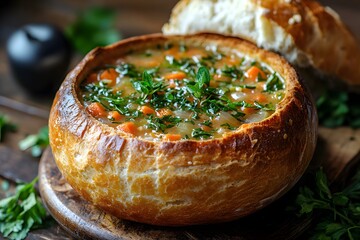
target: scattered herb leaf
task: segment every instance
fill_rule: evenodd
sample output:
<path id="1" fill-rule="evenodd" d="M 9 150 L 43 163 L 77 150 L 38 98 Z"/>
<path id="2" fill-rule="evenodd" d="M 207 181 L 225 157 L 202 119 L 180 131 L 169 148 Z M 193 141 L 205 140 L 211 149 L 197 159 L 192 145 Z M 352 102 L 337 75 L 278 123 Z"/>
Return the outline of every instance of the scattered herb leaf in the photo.
<path id="1" fill-rule="evenodd" d="M 153 115 L 149 115 L 151 116 L 147 117 L 147 123 L 148 121 L 147 127 L 156 131 L 166 132 L 164 131 L 168 128 L 169 128 L 173 127 L 182 121 L 181 118 L 172 116 L 171 115 L 167 115 L 160 118 L 157 117 Z"/>
<path id="2" fill-rule="evenodd" d="M 188 84 L 187 86 L 188 88 L 196 98 L 200 99 L 203 95 L 204 91 L 207 86 L 209 86 L 210 80 L 210 75 L 209 70 L 205 67 L 203 66 L 199 68 L 197 73 L 196 75 L 196 79 L 195 84 L 192 85 Z"/>
<path id="3" fill-rule="evenodd" d="M 30 135 L 25 138 L 19 142 L 19 148 L 23 151 L 24 151 L 31 148 L 31 152 L 32 156 L 37 157 L 41 156 L 41 155 L 43 151 L 49 144 L 49 131 L 47 126 L 40 129 L 37 135 Z"/>
<path id="4" fill-rule="evenodd" d="M 4 136 L 5 132 L 9 131 L 13 132 L 17 130 L 17 126 L 14 124 L 12 124 L 10 120 L 7 116 L 0 113 L 0 142 L 1 142 Z"/>
<path id="5" fill-rule="evenodd" d="M 232 66 L 230 67 L 226 65 L 221 69 L 221 71 L 224 76 L 231 77 L 233 79 L 239 79 L 243 76 L 243 72 L 236 67 L 237 66 Z"/>
<path id="6" fill-rule="evenodd" d="M 318 112 L 319 122 L 322 125 L 326 127 L 332 128 L 340 126 L 350 126 L 354 128 L 360 128 L 360 106 L 358 103 L 360 96 L 355 94 L 350 94 L 346 92 L 328 90 L 323 93 L 318 99 L 316 103 Z"/>
<path id="7" fill-rule="evenodd" d="M 313 187 L 306 186 L 300 187 L 299 193 L 296 199 L 296 203 L 299 209 L 300 216 L 303 215 L 316 214 L 320 217 L 318 223 L 311 233 L 311 239 L 327 239 L 331 240 L 350 239 L 360 239 L 360 172 L 355 176 L 352 183 L 342 191 L 335 193 L 331 192 L 326 175 L 321 168 L 316 174 L 315 181 L 316 185 Z"/>
<path id="8" fill-rule="evenodd" d="M 115 42 L 121 39 L 121 35 L 119 31 L 115 29 L 116 13 L 114 10 L 108 8 L 100 7 L 93 7 L 85 11 L 80 14 L 75 22 L 66 28 L 65 33 L 75 49 L 81 53 L 84 54 L 88 53 L 89 51 L 98 46 L 104 46 Z"/>
<path id="9" fill-rule="evenodd" d="M 38 228 L 43 226 L 46 215 L 46 211 L 36 193 L 34 186 L 38 179 L 36 178 L 31 182 L 26 184 L 20 185 L 16 188 L 16 192 L 13 196 L 0 200 L 0 231 L 4 237 L 11 239 L 17 240 L 24 239 L 27 235 L 30 230 Z"/>
<path id="10" fill-rule="evenodd" d="M 132 82 L 134 89 L 140 93 L 141 93 L 142 99 L 145 100 L 148 96 L 153 95 L 153 94 L 158 92 L 163 91 L 166 89 L 166 85 L 159 81 L 154 81 L 152 76 L 146 71 L 144 71 L 142 75 L 142 80 L 138 81 L 132 81 Z"/>
<path id="11" fill-rule="evenodd" d="M 207 132 L 203 130 L 200 128 L 195 128 L 194 130 L 193 128 L 191 135 L 193 138 L 200 139 L 207 139 L 211 137 L 212 137 L 212 133 L 211 132 Z"/>
<path id="12" fill-rule="evenodd" d="M 273 92 L 281 90 L 285 89 L 284 88 L 284 84 L 281 80 L 276 73 L 274 73 L 270 75 L 266 81 L 265 86 L 265 91 L 269 92 Z"/>

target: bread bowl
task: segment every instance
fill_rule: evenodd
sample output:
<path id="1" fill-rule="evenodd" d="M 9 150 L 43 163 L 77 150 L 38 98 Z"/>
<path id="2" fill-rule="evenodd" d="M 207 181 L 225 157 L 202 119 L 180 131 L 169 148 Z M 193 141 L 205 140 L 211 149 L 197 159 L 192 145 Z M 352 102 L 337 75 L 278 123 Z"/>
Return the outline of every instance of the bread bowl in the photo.
<path id="1" fill-rule="evenodd" d="M 229 221 L 252 213 L 264 207 L 281 196 L 295 184 L 307 167 L 315 148 L 317 129 L 317 118 L 315 109 L 312 101 L 293 68 L 282 58 L 276 54 L 263 50 L 244 40 L 213 34 L 201 34 L 181 36 L 164 36 L 160 34 L 155 34 L 127 39 L 104 48 L 98 48 L 89 53 L 67 76 L 54 99 L 49 121 L 50 144 L 58 167 L 69 184 L 86 200 L 120 218 L 156 225 L 179 226 Z M 243 120 L 234 128 L 207 137 L 194 135 L 187 137 L 183 134 L 178 138 L 166 138 L 165 134 L 171 127 L 163 131 L 140 131 L 145 125 L 141 122 L 143 118 L 150 119 L 156 114 L 148 113 L 139 114 L 139 122 L 135 115 L 128 116 L 126 121 L 133 121 L 138 128 L 138 132 L 132 132 L 122 127 L 122 120 L 113 115 L 108 119 L 90 107 L 91 103 L 88 90 L 101 85 L 103 74 L 113 68 L 118 73 L 112 92 L 130 72 L 129 68 L 116 69 L 125 61 L 131 61 L 132 56 L 148 55 L 147 50 L 151 49 L 150 55 L 164 54 L 166 61 L 172 60 L 167 56 L 178 53 L 162 53 L 169 46 L 179 50 L 184 45 L 196 55 L 197 50 L 221 53 L 219 58 L 230 60 L 225 57 L 244 59 L 244 66 L 255 64 L 271 75 L 276 73 L 282 82 L 281 95 L 273 109 L 257 110 L 271 112 L 259 121 Z M 121 88 L 121 95 L 131 87 L 136 88 L 139 82 L 145 81 L 143 72 L 142 78 L 131 80 L 131 85 Z M 223 85 L 210 87 L 215 73 L 211 73 L 211 82 L 202 82 L 204 91 L 220 89 Z M 152 106 L 151 100 L 156 98 L 146 95 L 145 105 Z M 191 76 L 184 70 L 187 74 L 183 81 L 187 84 L 192 84 Z M 206 115 L 212 121 L 217 121 L 215 116 L 220 112 Z M 166 96 L 167 92 L 176 90 L 169 88 L 156 95 Z M 163 77 L 154 76 L 153 81 L 165 81 Z M 189 89 L 188 93 L 196 99 L 196 94 Z M 109 86 L 112 84 L 109 77 L 104 80 Z M 275 96 L 275 88 L 266 95 Z M 267 85 L 257 78 L 254 83 Z M 102 103 L 104 107 L 111 107 L 108 102 Z M 238 107 L 239 111 L 244 111 L 243 105 Z M 158 65 L 159 73 L 164 65 Z M 247 88 L 241 85 L 239 92 Z M 92 76 L 96 73 L 95 84 Z M 128 114 L 119 109 L 120 114 Z M 111 110 L 105 110 L 106 114 L 110 114 Z M 184 93 L 184 99 L 190 97 Z M 139 104 L 135 109 L 142 109 Z M 199 127 L 194 125 L 192 131 Z M 249 92 L 255 91 L 253 87 Z"/>
<path id="2" fill-rule="evenodd" d="M 360 91 L 360 68 L 353 66 L 360 66 L 360 44 L 335 11 L 313 0 L 214 0 L 181 0 L 174 8 L 168 23 L 163 26 L 163 33 L 168 34 L 190 34 L 198 32 L 211 32 L 244 38 L 263 48 L 278 52 L 294 65 L 307 70 L 311 73 L 316 73 L 315 79 L 322 79 L 328 85 L 332 87 L 342 87 L 352 91 Z"/>

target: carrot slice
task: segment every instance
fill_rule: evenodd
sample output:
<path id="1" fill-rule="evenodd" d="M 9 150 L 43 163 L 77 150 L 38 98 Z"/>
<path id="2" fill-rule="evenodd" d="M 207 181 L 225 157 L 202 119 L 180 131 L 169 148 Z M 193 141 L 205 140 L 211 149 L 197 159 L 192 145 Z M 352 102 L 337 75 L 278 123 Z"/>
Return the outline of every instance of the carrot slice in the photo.
<path id="1" fill-rule="evenodd" d="M 181 135 L 179 134 L 166 134 L 163 139 L 167 141 L 177 141 L 181 139 Z"/>
<path id="2" fill-rule="evenodd" d="M 117 128 L 127 133 L 134 134 L 132 135 L 136 134 L 137 129 L 136 125 L 132 122 L 126 122 L 124 123 L 123 123 L 117 126 Z"/>
<path id="3" fill-rule="evenodd" d="M 262 93 L 257 93 L 259 94 L 254 94 L 253 97 L 254 101 L 256 101 L 260 103 L 266 103 L 267 101 L 267 97 Z"/>
<path id="4" fill-rule="evenodd" d="M 178 58 L 182 55 L 177 47 L 173 47 L 169 49 L 164 52 L 165 57 L 166 56 L 170 56 L 168 55 L 172 56 L 177 59 Z"/>
<path id="5" fill-rule="evenodd" d="M 154 108 L 153 110 L 151 107 L 145 106 L 141 106 L 140 110 L 143 114 L 147 115 L 151 114 L 155 114 Z"/>
<path id="6" fill-rule="evenodd" d="M 118 77 L 118 73 L 112 68 L 110 68 L 105 70 L 101 73 L 100 78 L 102 80 L 107 80 L 109 81 L 108 85 L 113 86 L 114 86 L 116 82 L 116 78 Z"/>
<path id="7" fill-rule="evenodd" d="M 163 108 L 156 111 L 156 113 L 157 117 L 161 118 L 165 116 L 172 115 L 173 112 L 169 109 Z"/>
<path id="8" fill-rule="evenodd" d="M 248 78 L 253 81 L 257 80 L 257 79 L 260 73 L 261 78 L 266 78 L 266 76 L 264 72 L 259 68 L 255 66 L 253 66 L 249 68 L 246 73 Z"/>
<path id="9" fill-rule="evenodd" d="M 105 109 L 100 103 L 96 102 L 92 103 L 87 107 L 88 112 L 93 116 L 96 117 L 105 117 L 107 114 Z"/>
<path id="10" fill-rule="evenodd" d="M 116 111 L 110 111 L 108 114 L 108 118 L 109 118 L 115 121 L 120 121 L 122 117 L 120 113 Z"/>
<path id="11" fill-rule="evenodd" d="M 252 114 L 256 112 L 256 109 L 254 108 L 245 108 L 241 111 L 244 113 L 247 115 L 248 115 Z"/>
<path id="12" fill-rule="evenodd" d="M 180 72 L 176 72 L 168 73 L 163 77 L 168 80 L 173 79 L 181 80 L 185 78 L 186 77 L 186 73 L 182 72 L 178 71 Z"/>

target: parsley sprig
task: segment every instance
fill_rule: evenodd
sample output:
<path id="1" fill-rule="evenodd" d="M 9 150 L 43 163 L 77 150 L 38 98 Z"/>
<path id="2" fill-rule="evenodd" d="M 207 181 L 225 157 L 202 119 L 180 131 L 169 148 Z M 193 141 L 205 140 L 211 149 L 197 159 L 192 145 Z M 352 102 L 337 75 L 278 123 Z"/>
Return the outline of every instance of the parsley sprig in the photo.
<path id="1" fill-rule="evenodd" d="M 194 84 L 188 84 L 187 87 L 193 95 L 195 97 L 199 99 L 203 96 L 206 89 L 209 85 L 210 83 L 210 75 L 209 70 L 205 67 L 203 66 L 199 68 L 197 73 L 196 76 L 196 82 L 195 80 Z"/>
<path id="2" fill-rule="evenodd" d="M 28 136 L 19 142 L 19 148 L 23 151 L 28 150 L 26 149 L 31 149 L 31 152 L 32 156 L 37 157 L 41 156 L 41 155 L 43 151 L 49 144 L 49 130 L 47 126 L 45 126 L 39 130 L 37 134 L 31 135 Z"/>
<path id="3" fill-rule="evenodd" d="M 151 116 L 147 117 L 147 123 L 148 121 L 147 127 L 156 131 L 160 131 L 164 133 L 166 129 L 173 127 L 182 121 L 181 118 L 172 116 L 171 115 L 167 115 L 160 118 L 153 115 L 149 115 Z"/>
<path id="4" fill-rule="evenodd" d="M 158 92 L 164 91 L 166 89 L 166 85 L 162 83 L 164 82 L 158 81 L 154 81 L 153 77 L 146 71 L 144 71 L 142 75 L 142 79 L 139 81 L 132 81 L 133 86 L 135 90 L 139 92 L 141 94 L 141 98 L 144 100 L 150 96 Z"/>
<path id="5" fill-rule="evenodd" d="M 46 217 L 46 211 L 41 202 L 39 197 L 37 196 L 36 191 L 34 186 L 38 179 L 36 178 L 31 182 L 26 184 L 20 185 L 16 188 L 16 192 L 13 196 L 0 200 L 0 231 L 3 236 L 7 238 L 17 240 L 24 239 L 27 235 L 30 230 L 38 228 L 42 226 Z"/>
<path id="6" fill-rule="evenodd" d="M 360 96 L 355 94 L 350 94 L 346 92 L 338 91 L 327 90 L 319 97 L 316 103 L 318 112 L 319 122 L 323 126 L 332 128 L 340 126 L 350 126 L 354 128 L 360 128 L 360 106 L 358 102 Z"/>
<path id="7" fill-rule="evenodd" d="M 315 181 L 317 186 L 311 187 L 305 186 L 300 188 L 299 193 L 296 199 L 296 203 L 299 208 L 300 215 L 318 214 L 319 221 L 312 233 L 311 239 L 332 239 L 336 240 L 345 239 L 360 239 L 360 172 L 355 176 L 352 183 L 342 191 L 338 192 L 332 192 L 330 188 L 325 174 L 321 168 L 316 174 Z"/>
<path id="8" fill-rule="evenodd" d="M 204 131 L 203 129 L 199 128 L 195 128 L 194 130 L 193 128 L 191 135 L 193 138 L 200 139 L 208 139 L 212 137 L 213 133 L 211 132 Z"/>
<path id="9" fill-rule="evenodd" d="M 5 132 L 9 131 L 13 132 L 16 131 L 17 127 L 15 124 L 11 123 L 11 122 L 8 116 L 1 114 L 0 115 L 0 143 L 2 140 Z"/>
<path id="10" fill-rule="evenodd" d="M 245 58 L 233 66 L 225 65 L 221 68 L 217 68 L 215 63 L 222 59 L 225 55 L 215 49 L 207 52 L 206 56 L 192 58 L 186 57 L 178 58 L 166 53 L 164 61 L 154 68 L 148 68 L 126 63 L 121 63 L 117 65 L 107 66 L 115 69 L 123 79 L 122 84 L 127 87 L 126 90 L 117 91 L 107 86 L 106 82 L 86 83 L 82 85 L 83 90 L 83 100 L 88 103 L 98 102 L 108 111 L 116 111 L 125 116 L 125 121 L 131 121 L 139 117 L 147 121 L 146 127 L 162 133 L 181 122 L 189 122 L 200 127 L 202 118 L 211 121 L 219 116 L 224 112 L 228 113 L 238 121 L 243 122 L 245 116 L 243 109 L 248 107 L 261 111 L 274 111 L 276 107 L 269 104 L 253 103 L 251 99 L 247 102 L 243 101 L 234 101 L 231 93 L 239 88 L 260 91 L 255 83 L 247 84 L 244 74 L 249 65 Z M 143 105 L 150 107 L 155 111 L 165 108 L 174 111 L 184 111 L 189 114 L 182 118 L 167 117 L 168 119 L 159 118 L 155 115 L 145 115 L 140 111 Z M 273 94 L 284 87 L 283 81 L 274 73 L 266 79 L 260 79 L 267 83 L 267 94 Z M 183 79 L 168 79 L 163 74 L 162 67 L 171 72 L 181 72 L 186 74 Z M 198 129 L 185 137 L 201 138 L 212 137 L 215 131 L 204 132 Z M 211 76 L 216 74 L 224 75 L 228 77 L 227 81 L 214 81 L 214 85 L 211 84 Z M 159 45 L 157 47 L 166 50 L 173 48 L 174 44 L 168 43 L 163 46 Z M 148 51 L 145 55 L 141 52 L 141 57 L 148 57 L 152 53 Z M 227 129 L 233 130 L 235 126 L 222 125 Z M 262 69 L 268 76 L 271 72 L 266 68 Z M 187 51 L 186 46 L 181 46 L 181 51 Z M 250 65 L 261 65 L 255 61 Z M 127 84 L 131 84 L 130 89 Z"/>
<path id="11" fill-rule="evenodd" d="M 284 88 L 284 84 L 277 74 L 274 71 L 274 73 L 270 75 L 266 81 L 265 86 L 265 91 L 269 92 L 273 92 L 281 90 L 285 89 Z"/>
<path id="12" fill-rule="evenodd" d="M 76 50 L 83 54 L 85 54 L 94 48 L 98 46 L 104 46 L 115 42 L 121 39 L 121 33 L 115 28 L 116 18 L 116 11 L 112 9 L 101 7 L 92 7 L 79 14 L 75 22 L 68 26 L 65 31 L 66 34 L 71 43 Z"/>

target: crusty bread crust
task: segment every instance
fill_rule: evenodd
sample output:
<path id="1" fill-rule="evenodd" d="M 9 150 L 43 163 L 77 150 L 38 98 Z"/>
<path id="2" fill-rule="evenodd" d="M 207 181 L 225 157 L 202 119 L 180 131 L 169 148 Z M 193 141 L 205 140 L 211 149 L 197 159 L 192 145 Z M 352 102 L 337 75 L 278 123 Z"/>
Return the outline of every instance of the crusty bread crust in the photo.
<path id="1" fill-rule="evenodd" d="M 302 67 L 310 66 L 318 70 L 332 86 L 339 86 L 337 79 L 341 79 L 350 90 L 360 90 L 360 44 L 334 11 L 328 7 L 324 6 L 313 0 L 188 0 L 181 0 L 173 10 L 169 23 L 164 25 L 163 30 L 164 34 L 187 34 L 199 32 L 212 32 L 240 37 L 249 40 L 266 49 L 281 53 L 287 60 L 296 65 Z"/>
<path id="2" fill-rule="evenodd" d="M 276 54 L 262 50 L 247 41 L 236 38 L 228 38 L 213 34 L 203 34 L 184 36 L 164 36 L 156 34 L 127 39 L 107 47 L 95 49 L 86 56 L 74 70 L 69 73 L 58 92 L 52 107 L 49 120 L 50 144 L 58 167 L 70 185 L 82 196 L 97 206 L 121 218 L 157 225 L 177 226 L 228 221 L 247 215 L 262 208 L 281 196 L 296 183 L 307 167 L 315 148 L 317 129 L 317 117 L 313 103 L 301 84 L 295 71 L 285 60 Z M 244 124 L 233 132 L 227 133 L 222 139 L 202 140 L 183 140 L 171 142 L 152 142 L 129 136 L 120 130 L 101 123 L 90 115 L 78 99 L 79 84 L 92 69 L 118 58 L 132 50 L 144 49 L 170 41 L 181 41 L 188 45 L 218 45 L 230 49 L 234 49 L 270 66 L 286 79 L 286 90 L 284 98 L 278 105 L 274 114 L 260 122 Z"/>

